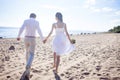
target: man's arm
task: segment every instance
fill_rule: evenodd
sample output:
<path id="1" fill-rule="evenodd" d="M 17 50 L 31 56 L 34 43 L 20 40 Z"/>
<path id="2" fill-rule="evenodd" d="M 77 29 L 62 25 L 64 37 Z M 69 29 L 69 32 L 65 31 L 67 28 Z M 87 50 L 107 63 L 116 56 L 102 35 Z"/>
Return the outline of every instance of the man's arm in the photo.
<path id="1" fill-rule="evenodd" d="M 25 28 L 25 20 L 19 31 L 18 35 L 17 40 L 20 40 L 20 37 Z"/>
<path id="2" fill-rule="evenodd" d="M 41 41 L 45 40 L 44 39 L 42 32 L 40 28 L 39 24 L 38 22 L 37 29 L 38 33 L 40 36 Z"/>

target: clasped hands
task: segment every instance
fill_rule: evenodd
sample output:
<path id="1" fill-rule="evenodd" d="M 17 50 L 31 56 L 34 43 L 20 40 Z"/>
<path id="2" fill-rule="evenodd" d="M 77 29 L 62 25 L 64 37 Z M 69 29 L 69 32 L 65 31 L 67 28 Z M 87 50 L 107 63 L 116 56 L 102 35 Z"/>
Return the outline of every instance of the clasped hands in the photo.
<path id="1" fill-rule="evenodd" d="M 44 45 L 46 43 L 47 39 L 46 37 L 43 41 Z"/>

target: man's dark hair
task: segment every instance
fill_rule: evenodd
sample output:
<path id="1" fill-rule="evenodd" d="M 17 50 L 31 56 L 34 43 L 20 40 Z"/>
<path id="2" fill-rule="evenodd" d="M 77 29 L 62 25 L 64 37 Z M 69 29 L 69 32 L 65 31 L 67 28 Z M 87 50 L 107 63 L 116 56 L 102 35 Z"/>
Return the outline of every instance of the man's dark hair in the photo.
<path id="1" fill-rule="evenodd" d="M 35 13 L 31 13 L 30 16 L 30 18 L 36 18 L 36 14 Z"/>

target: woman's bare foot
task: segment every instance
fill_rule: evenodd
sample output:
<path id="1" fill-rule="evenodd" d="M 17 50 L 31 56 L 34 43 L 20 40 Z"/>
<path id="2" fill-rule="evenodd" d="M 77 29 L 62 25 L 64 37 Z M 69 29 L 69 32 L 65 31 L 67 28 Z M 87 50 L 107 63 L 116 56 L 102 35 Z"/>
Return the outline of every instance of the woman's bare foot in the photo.
<path id="1" fill-rule="evenodd" d="M 57 67 L 55 66 L 57 65 L 53 64 L 53 68 Z"/>
<path id="2" fill-rule="evenodd" d="M 53 72 L 57 74 L 58 72 L 59 71 L 53 70 Z"/>

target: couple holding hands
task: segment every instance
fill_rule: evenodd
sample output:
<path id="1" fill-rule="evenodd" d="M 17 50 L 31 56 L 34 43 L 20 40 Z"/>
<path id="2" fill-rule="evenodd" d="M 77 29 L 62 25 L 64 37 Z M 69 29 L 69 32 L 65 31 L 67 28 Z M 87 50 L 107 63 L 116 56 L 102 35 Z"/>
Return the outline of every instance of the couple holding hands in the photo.
<path id="1" fill-rule="evenodd" d="M 19 42 L 20 38 L 20 37 L 23 31 L 25 30 L 25 37 L 24 39 L 26 51 L 26 67 L 25 76 L 26 74 L 29 79 L 31 65 L 34 57 L 35 49 L 36 42 L 35 39 L 35 35 L 36 31 L 39 33 L 41 41 L 44 43 L 46 43 L 46 42 L 51 35 L 54 29 L 55 31 L 55 36 L 53 40 L 52 41 L 52 49 L 54 53 L 54 62 L 53 67 L 55 68 L 54 72 L 56 73 L 58 72 L 58 68 L 60 61 L 60 56 L 71 52 L 71 50 L 72 52 L 74 48 L 72 40 L 70 38 L 69 34 L 67 30 L 66 24 L 63 22 L 62 15 L 60 12 L 57 12 L 55 15 L 55 17 L 57 21 L 56 23 L 53 23 L 52 28 L 50 32 L 46 38 L 43 37 L 41 30 L 39 26 L 39 23 L 36 19 L 35 21 L 36 15 L 37 14 L 32 13 L 30 14 L 30 18 L 24 21 L 24 22 L 19 31 L 18 37 L 17 39 Z"/>

